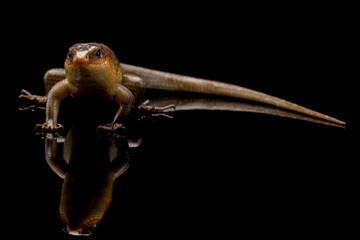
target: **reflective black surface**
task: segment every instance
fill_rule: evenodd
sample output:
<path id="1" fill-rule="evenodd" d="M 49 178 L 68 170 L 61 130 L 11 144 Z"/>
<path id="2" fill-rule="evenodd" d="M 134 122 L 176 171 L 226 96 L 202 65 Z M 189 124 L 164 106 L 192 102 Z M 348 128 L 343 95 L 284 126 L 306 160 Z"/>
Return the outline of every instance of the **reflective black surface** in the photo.
<path id="1" fill-rule="evenodd" d="M 352 167 L 356 157 L 351 155 L 352 141 L 347 140 L 349 130 L 341 129 L 292 120 L 246 113 L 210 112 L 177 113 L 174 119 L 160 119 L 154 123 L 149 120 L 143 120 L 135 131 L 139 131 L 144 135 L 141 146 L 130 151 L 132 163 L 130 169 L 115 181 L 113 202 L 107 216 L 93 237 L 124 235 L 129 236 L 186 236 L 190 234 L 200 236 L 209 236 L 214 234 L 218 236 L 238 234 L 241 229 L 257 232 L 260 228 L 274 234 L 286 227 L 289 231 L 301 231 L 316 228 L 326 232 L 330 226 L 342 224 L 338 218 L 345 215 L 344 211 L 352 211 L 346 203 L 351 200 L 355 177 Z M 32 121 L 41 120 L 42 114 L 34 113 L 21 113 L 24 119 L 30 119 L 23 125 L 24 133 L 13 141 L 22 146 L 14 156 L 11 165 L 16 171 L 12 174 L 8 192 L 14 198 L 11 203 L 13 216 L 27 222 L 26 228 L 29 234 L 40 235 L 54 235 L 63 238 L 58 210 L 62 180 L 47 166 L 44 157 L 44 140 L 34 134 Z M 16 218 L 12 224 L 18 223 Z"/>
<path id="2" fill-rule="evenodd" d="M 6 225 L 2 231 L 22 237 L 50 237 L 54 239 L 72 239 L 63 233 L 58 211 L 62 181 L 46 164 L 44 156 L 44 140 L 35 134 L 34 125 L 44 122 L 44 112 L 18 112 L 16 99 L 22 87 L 35 94 L 43 94 L 42 77 L 48 68 L 61 67 L 69 46 L 76 42 L 87 41 L 100 41 L 110 46 L 122 62 L 172 72 L 234 83 L 275 95 L 348 122 L 346 130 L 302 121 L 252 113 L 215 112 L 197 111 L 175 113 L 175 119 L 161 118 L 129 124 L 129 134 L 142 135 L 142 145 L 129 151 L 132 163 L 128 171 L 115 181 L 113 203 L 103 223 L 89 239 L 101 239 L 147 237 L 171 238 L 176 237 L 221 237 L 253 235 L 258 236 L 302 236 L 345 235 L 355 226 L 350 217 L 354 209 L 358 154 L 356 150 L 358 145 L 355 89 L 352 82 L 351 70 L 355 66 L 349 58 L 351 33 L 344 20 L 342 25 L 337 25 L 337 18 L 320 11 L 307 15 L 278 13 L 278 18 L 269 13 L 264 15 L 257 12 L 245 19 L 237 14 L 226 17 L 221 21 L 206 12 L 203 19 L 194 13 L 188 20 L 180 21 L 184 15 L 165 16 L 175 23 L 170 27 L 163 27 L 164 18 L 151 21 L 151 14 L 140 25 L 125 20 L 121 26 L 128 37 L 124 38 L 117 33 L 99 34 L 99 28 L 78 28 L 69 28 L 69 22 L 56 25 L 64 34 L 54 34 L 54 28 L 49 30 L 45 25 L 36 32 L 36 38 L 9 39 L 10 56 L 7 80 L 10 97 L 3 101 L 9 109 L 9 113 L 3 114 L 3 130 L 8 133 L 4 140 L 3 170 L 2 185 Z M 23 31 L 33 25 L 29 23 L 19 26 Z"/>

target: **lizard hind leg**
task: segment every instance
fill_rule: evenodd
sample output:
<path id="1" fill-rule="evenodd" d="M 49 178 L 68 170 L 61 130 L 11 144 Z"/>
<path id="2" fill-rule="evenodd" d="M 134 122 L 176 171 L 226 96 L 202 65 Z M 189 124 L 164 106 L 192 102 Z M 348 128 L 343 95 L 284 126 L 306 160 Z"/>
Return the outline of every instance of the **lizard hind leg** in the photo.
<path id="1" fill-rule="evenodd" d="M 153 106 L 149 106 L 150 101 L 148 100 L 145 101 L 139 105 L 138 109 L 144 111 L 151 113 L 162 113 L 166 111 L 167 110 L 171 109 L 175 109 L 175 106 L 176 105 L 172 104 L 165 106 L 161 107 Z"/>
<path id="2" fill-rule="evenodd" d="M 45 96 L 34 95 L 22 88 L 21 93 L 18 98 L 19 102 L 19 109 L 22 111 L 30 109 L 33 111 L 37 109 L 41 109 L 45 110 L 46 107 L 47 97 Z"/>
<path id="3" fill-rule="evenodd" d="M 65 69 L 61 68 L 52 68 L 54 69 L 50 69 L 45 73 L 44 78 L 44 85 L 46 94 L 48 94 L 48 93 L 55 84 L 65 79 Z"/>
<path id="4" fill-rule="evenodd" d="M 148 100 L 142 102 L 142 98 L 144 94 L 146 87 L 145 81 L 141 78 L 137 76 L 129 74 L 124 74 L 123 76 L 123 80 L 122 85 L 124 86 L 131 91 L 135 99 L 135 102 L 139 104 L 138 109 L 147 113 L 162 113 L 167 110 L 170 109 L 175 109 L 175 105 L 173 104 L 167 106 L 161 107 L 154 107 L 149 105 L 150 101 Z"/>
<path id="5" fill-rule="evenodd" d="M 156 106 L 149 106 L 150 101 L 148 100 L 146 100 L 138 106 L 138 109 L 141 113 L 142 111 L 140 118 L 138 119 L 149 119 L 154 122 L 154 118 L 152 117 L 159 117 L 157 116 L 165 117 L 171 119 L 173 119 L 173 116 L 169 114 L 167 114 L 168 112 L 167 110 L 173 109 L 175 112 L 175 106 L 174 104 L 170 104 L 165 106 L 160 107 Z"/>

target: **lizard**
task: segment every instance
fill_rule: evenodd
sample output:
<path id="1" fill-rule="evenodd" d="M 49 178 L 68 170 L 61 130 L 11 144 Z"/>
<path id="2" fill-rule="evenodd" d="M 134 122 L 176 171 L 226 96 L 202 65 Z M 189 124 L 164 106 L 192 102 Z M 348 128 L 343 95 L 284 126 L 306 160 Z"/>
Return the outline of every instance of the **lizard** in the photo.
<path id="1" fill-rule="evenodd" d="M 98 128 L 105 131 L 113 131 L 119 129 L 125 129 L 124 123 L 132 108 L 136 106 L 141 109 L 152 112 L 161 112 L 171 108 L 176 108 L 173 104 L 162 107 L 153 107 L 149 106 L 147 101 L 141 102 L 145 89 L 152 89 L 172 91 L 182 91 L 203 94 L 223 96 L 235 99 L 243 99 L 299 113 L 340 125 L 345 125 L 345 122 L 302 106 L 271 95 L 247 88 L 232 84 L 199 78 L 164 72 L 122 63 L 120 63 L 115 54 L 109 47 L 101 43 L 92 42 L 88 43 L 77 43 L 70 47 L 65 59 L 64 68 L 56 68 L 48 70 L 45 74 L 44 81 L 46 96 L 33 95 L 23 89 L 19 98 L 37 105 L 46 103 L 46 122 L 35 126 L 42 133 L 52 132 L 58 134 L 63 130 L 63 126 L 57 122 L 60 103 L 65 97 L 70 96 L 76 98 L 82 96 L 99 96 L 104 97 L 110 100 L 114 100 L 119 104 L 119 108 L 113 120 L 110 124 L 99 126 Z"/>

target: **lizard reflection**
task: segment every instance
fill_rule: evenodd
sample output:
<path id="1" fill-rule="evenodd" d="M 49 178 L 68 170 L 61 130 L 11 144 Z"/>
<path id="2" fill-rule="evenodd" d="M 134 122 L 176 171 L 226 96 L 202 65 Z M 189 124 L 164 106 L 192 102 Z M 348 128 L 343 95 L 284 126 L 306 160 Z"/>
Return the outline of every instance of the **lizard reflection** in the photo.
<path id="1" fill-rule="evenodd" d="M 100 224 L 109 208 L 112 199 L 113 185 L 114 180 L 127 170 L 129 166 L 128 148 L 128 144 L 126 140 L 122 135 L 100 136 L 96 131 L 97 125 L 86 117 L 86 121 L 76 121 L 67 133 L 65 138 L 62 157 L 57 154 L 58 139 L 51 133 L 46 134 L 45 141 L 45 157 L 47 162 L 53 171 L 59 176 L 64 179 L 63 183 L 59 210 L 61 218 L 64 224 L 64 231 L 69 234 L 74 235 L 90 235 Z"/>

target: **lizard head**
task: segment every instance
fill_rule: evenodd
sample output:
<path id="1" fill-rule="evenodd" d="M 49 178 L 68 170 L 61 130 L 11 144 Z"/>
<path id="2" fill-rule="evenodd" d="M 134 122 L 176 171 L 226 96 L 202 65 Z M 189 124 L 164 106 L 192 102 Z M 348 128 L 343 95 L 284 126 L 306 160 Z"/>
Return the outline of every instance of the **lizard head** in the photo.
<path id="1" fill-rule="evenodd" d="M 104 44 L 98 43 L 77 43 L 69 48 L 64 64 L 65 70 L 65 75 L 68 80 L 72 96 L 85 95 L 104 95 L 111 98 L 114 90 L 115 91 L 117 83 L 122 82 L 122 76 L 120 64 L 112 50 Z"/>

